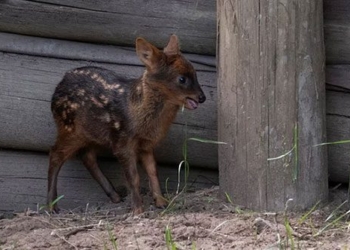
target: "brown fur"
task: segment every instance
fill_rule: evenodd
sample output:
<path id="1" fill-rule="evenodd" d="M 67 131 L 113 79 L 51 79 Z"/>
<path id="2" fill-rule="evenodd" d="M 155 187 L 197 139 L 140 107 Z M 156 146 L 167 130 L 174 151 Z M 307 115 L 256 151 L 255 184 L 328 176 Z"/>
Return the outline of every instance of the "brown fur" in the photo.
<path id="1" fill-rule="evenodd" d="M 126 178 L 131 190 L 134 214 L 143 212 L 142 201 L 139 190 L 139 176 L 137 170 L 137 164 L 139 160 L 147 172 L 156 206 L 163 207 L 167 205 L 161 194 L 153 151 L 157 144 L 165 136 L 179 109 L 184 104 L 186 108 L 195 109 L 197 104 L 205 101 L 205 97 L 198 83 L 194 68 L 180 53 L 177 38 L 174 34 L 162 52 L 142 38 L 136 39 L 136 52 L 146 67 L 144 74 L 138 79 L 125 79 L 109 70 L 95 67 L 88 67 L 78 68 L 67 72 L 63 79 L 58 85 L 53 95 L 51 107 L 58 131 L 56 142 L 50 153 L 50 164 L 48 174 L 48 205 L 57 198 L 57 177 L 63 163 L 78 151 L 83 153 L 83 163 L 113 202 L 119 202 L 120 198 L 111 184 L 98 167 L 96 160 L 95 146 L 102 146 L 110 148 L 123 166 Z M 57 207 L 53 206 L 53 210 L 57 211 Z"/>

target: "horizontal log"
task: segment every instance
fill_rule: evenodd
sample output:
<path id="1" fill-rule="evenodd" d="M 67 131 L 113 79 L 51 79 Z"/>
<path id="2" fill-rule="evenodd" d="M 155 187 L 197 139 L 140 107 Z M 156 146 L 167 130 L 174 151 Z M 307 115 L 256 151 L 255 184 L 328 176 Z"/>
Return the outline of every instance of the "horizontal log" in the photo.
<path id="1" fill-rule="evenodd" d="M 326 68 L 326 80 L 327 88 L 330 89 L 336 89 L 344 91 L 350 91 L 350 65 L 328 65 Z"/>
<path id="2" fill-rule="evenodd" d="M 332 142 L 350 139 L 350 92 L 349 94 L 350 86 L 350 65 L 329 65 L 326 67 L 327 99 L 327 141 Z M 339 144 L 337 145 L 328 145 L 328 154 L 329 176 L 331 181 L 349 183 L 350 170 L 349 166 L 350 160 L 350 144 Z"/>
<path id="3" fill-rule="evenodd" d="M 326 61 L 327 64 L 350 64 L 350 23 L 348 24 L 341 23 L 325 22 L 324 30 L 325 34 Z M 350 7 L 349 10 L 350 12 Z"/>
<path id="4" fill-rule="evenodd" d="M 159 1 L 145 1 L 141 0 L 133 1 L 124 0 L 120 1 L 106 1 L 100 0 L 98 5 L 95 1 L 44 0 L 40 1 L 10 0 L 0 2 L 0 31 L 44 37 L 120 45 L 134 47 L 134 41 L 137 36 L 144 36 L 154 42 L 159 46 L 164 46 L 170 34 L 175 33 L 179 35 L 183 50 L 188 52 L 214 55 L 216 46 L 216 10 L 215 1 L 208 0 L 204 1 L 172 1 L 165 3 Z M 324 0 L 324 16 L 326 55 L 328 64 L 350 63 L 349 28 L 349 20 L 350 6 L 347 0 Z"/>
<path id="5" fill-rule="evenodd" d="M 6 150 L 0 150 L 0 211 L 22 211 L 28 208 L 35 210 L 37 209 L 37 204 L 42 205 L 46 203 L 47 180 L 48 154 L 30 152 Z M 59 175 L 58 182 L 58 194 L 65 197 L 59 202 L 59 206 L 63 209 L 73 209 L 78 207 L 85 208 L 87 203 L 93 206 L 103 203 L 109 203 L 109 199 L 95 180 L 94 181 L 79 159 L 72 159 L 64 165 Z M 190 189 L 195 190 L 212 186 L 218 184 L 218 175 L 217 171 L 191 168 L 188 182 Z M 119 190 L 125 185 L 125 181 L 121 172 L 121 168 L 114 160 L 104 159 L 99 159 L 99 164 L 102 170 L 111 181 L 114 186 Z M 177 187 L 177 168 L 172 168 L 164 166 L 158 166 L 161 187 L 165 193 L 166 188 L 172 193 Z M 145 190 L 149 190 L 148 180 L 143 171 L 140 171 L 141 177 L 141 185 Z M 114 207 L 125 207 L 125 204 L 113 204 Z M 183 181 L 182 177 L 180 186 L 182 187 Z"/>
<path id="6" fill-rule="evenodd" d="M 179 35 L 183 50 L 188 52 L 214 55 L 216 46 L 215 42 L 216 36 L 216 10 L 215 1 L 208 0 L 204 1 L 170 1 L 165 4 L 159 1 L 145 1 L 141 0 L 133 1 L 124 0 L 120 1 L 102 1 L 98 4 L 94 1 L 45 0 L 41 1 L 10 0 L 0 3 L 0 31 L 37 36 L 82 41 L 120 45 L 134 46 L 134 41 L 137 36 L 144 36 L 154 42 L 159 46 L 164 46 L 170 34 L 175 33 Z M 347 0 L 324 0 L 324 21 L 327 64 L 335 64 L 350 63 L 350 31 L 350 6 Z"/>
<path id="7" fill-rule="evenodd" d="M 327 142 L 333 142 L 345 140 L 350 140 L 350 93 L 335 91 L 330 91 L 330 89 L 327 93 Z M 350 145 L 348 142 L 347 144 L 329 145 L 328 146 L 329 177 L 333 182 L 339 182 L 349 183 L 350 170 L 349 166 L 350 160 Z"/>
<path id="8" fill-rule="evenodd" d="M 159 46 L 165 44 L 171 34 L 176 33 L 180 38 L 183 51 L 201 54 L 215 55 L 216 23 L 216 2 L 211 0 L 199 1 L 169 1 L 165 3 L 161 0 L 153 1 L 138 0 L 134 1 L 125 0 L 115 1 L 109 1 L 101 0 L 97 2 L 92 0 L 82 1 L 73 1 L 65 0 L 61 1 L 45 0 L 36 1 L 18 0 L 0 1 L 0 31 L 37 36 L 109 44 L 133 46 L 136 36 L 142 36 L 154 42 Z"/>
<path id="9" fill-rule="evenodd" d="M 326 54 L 326 58 L 327 64 L 350 64 L 350 5 L 348 0 L 324 0 L 324 25 Z"/>
<path id="10" fill-rule="evenodd" d="M 141 76 L 144 67 L 87 62 L 89 61 L 60 59 L 0 52 L 0 75 L 1 79 L 0 86 L 0 147 L 31 150 L 47 151 L 54 142 L 56 131 L 50 111 L 50 100 L 56 84 L 60 81 L 65 71 L 69 69 L 86 65 L 100 66 L 111 69 L 120 74 L 130 77 Z M 198 78 L 207 96 L 207 101 L 194 112 L 186 111 L 179 114 L 167 137 L 157 150 L 156 155 L 159 162 L 177 164 L 182 160 L 182 146 L 185 139 L 186 122 L 188 137 L 197 137 L 216 140 L 217 136 L 216 119 L 216 98 L 215 72 L 198 71 Z M 212 144 L 199 144 L 191 141 L 188 150 L 188 156 L 192 165 L 213 168 L 217 168 L 217 146 Z"/>
<path id="11" fill-rule="evenodd" d="M 96 44 L 77 42 L 27 36 L 0 32 L 0 51 L 20 54 L 42 56 L 54 58 L 68 59 L 90 61 L 105 63 L 121 64 L 125 65 L 144 66 L 136 55 L 135 48 L 130 48 L 117 46 Z M 193 54 L 184 54 L 193 64 L 196 69 L 199 70 L 215 72 L 216 70 L 216 64 L 215 57 Z"/>

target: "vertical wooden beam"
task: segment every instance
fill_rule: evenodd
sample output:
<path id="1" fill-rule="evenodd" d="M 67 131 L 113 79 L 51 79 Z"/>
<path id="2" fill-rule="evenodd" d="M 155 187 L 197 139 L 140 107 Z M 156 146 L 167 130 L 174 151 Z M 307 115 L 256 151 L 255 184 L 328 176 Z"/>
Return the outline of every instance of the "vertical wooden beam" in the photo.
<path id="1" fill-rule="evenodd" d="M 317 143 L 325 142 L 325 98 L 323 22 L 322 0 L 217 0 L 218 22 L 218 44 L 217 48 L 218 66 L 218 92 L 219 96 L 218 111 L 218 128 L 219 140 L 228 144 L 219 147 L 220 186 L 223 193 L 227 193 L 235 203 L 257 210 L 279 211 L 284 209 L 287 199 L 294 199 L 289 205 L 296 209 L 304 209 L 326 199 L 328 195 L 327 172 L 327 153 L 325 147 L 314 147 Z"/>

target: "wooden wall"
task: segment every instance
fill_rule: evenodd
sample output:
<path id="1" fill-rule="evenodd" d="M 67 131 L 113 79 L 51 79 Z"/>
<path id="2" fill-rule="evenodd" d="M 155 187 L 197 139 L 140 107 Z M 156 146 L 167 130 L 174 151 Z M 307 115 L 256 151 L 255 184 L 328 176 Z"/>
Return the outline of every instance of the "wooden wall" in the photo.
<path id="1" fill-rule="evenodd" d="M 0 157 L 0 179 L 4 180 L 11 174 L 13 167 L 4 168 L 3 157 L 21 152 L 16 150 L 28 150 L 35 152 L 47 152 L 55 137 L 55 129 L 50 112 L 50 99 L 55 86 L 61 78 L 66 70 L 86 65 L 96 65 L 106 67 L 131 77 L 140 75 L 143 69 L 134 51 L 134 41 L 137 36 L 143 36 L 160 47 L 165 45 L 170 34 L 175 33 L 179 36 L 183 51 L 196 54 L 186 54 L 198 70 L 199 80 L 208 98 L 206 102 L 193 112 L 185 112 L 179 115 L 168 136 L 157 152 L 157 157 L 161 163 L 176 165 L 182 158 L 181 151 L 186 121 L 188 125 L 189 136 L 213 139 L 217 139 L 217 97 L 215 63 L 216 35 L 216 1 L 210 0 L 197 1 L 185 0 L 168 2 L 141 0 L 100 1 L 84 0 L 71 1 L 65 0 L 9 0 L 0 2 L 0 148 L 8 149 Z M 328 141 L 350 139 L 350 73 L 350 3 L 346 0 L 324 0 L 324 19 L 326 50 L 327 112 L 327 127 Z M 350 143 L 336 146 L 329 146 L 329 163 L 331 180 L 345 182 L 349 181 Z M 189 159 L 193 166 L 217 169 L 217 146 L 190 142 L 189 151 Z M 10 166 L 22 166 L 17 158 L 12 156 Z M 35 173 L 46 179 L 46 169 Z M 25 172 L 36 165 L 34 159 L 31 165 L 26 165 Z M 33 153 L 30 157 L 39 158 L 38 153 Z M 28 155 L 20 153 L 21 160 Z"/>
<path id="2" fill-rule="evenodd" d="M 48 156 L 46 153 L 21 151 L 17 150 L 0 150 L 1 167 L 0 168 L 0 212 L 12 210 L 23 211 L 28 208 L 36 211 L 37 207 L 46 203 L 47 180 Z M 110 203 L 109 199 L 98 184 L 91 176 L 79 160 L 74 159 L 65 164 L 60 173 L 58 183 L 58 194 L 65 197 L 59 202 L 59 206 L 63 209 L 74 209 L 78 207 L 83 208 L 88 203 L 92 206 L 104 203 Z M 193 190 L 202 189 L 214 185 L 218 185 L 218 180 L 217 171 L 191 168 L 188 183 L 189 190 Z M 113 159 L 98 159 L 102 170 L 109 178 L 118 191 L 125 194 L 125 181 L 121 170 L 121 166 Z M 173 193 L 177 186 L 177 168 L 173 166 L 168 166 L 162 165 L 159 169 L 160 183 L 164 192 L 168 188 L 169 192 Z M 149 192 L 148 180 L 144 172 L 140 168 L 142 190 Z M 184 174 L 182 171 L 180 184 L 183 189 L 184 181 Z"/>
<path id="3" fill-rule="evenodd" d="M 327 131 L 328 141 L 350 140 L 350 47 L 350 1 L 346 0 L 324 0 L 324 24 L 326 52 L 326 64 L 327 104 Z M 337 182 L 349 182 L 350 168 L 350 144 L 342 144 L 328 146 L 328 158 L 330 179 Z"/>
<path id="4" fill-rule="evenodd" d="M 193 1 L 189 0 L 170 1 L 154 0 L 120 0 L 116 1 L 104 0 L 81 0 L 8 0 L 0 2 L 0 30 L 2 31 L 28 35 L 107 44 L 133 46 L 136 36 L 144 36 L 153 41 L 159 46 L 164 44 L 170 34 L 175 33 L 181 38 L 183 51 L 201 54 L 215 54 L 216 24 L 215 20 L 216 14 L 216 2 L 212 0 Z"/>
<path id="5" fill-rule="evenodd" d="M 0 148 L 7 149 L 0 152 L 0 190 L 7 190 L 0 195 L 0 210 L 31 208 L 37 203 L 44 203 L 46 194 L 46 181 L 48 160 L 47 151 L 54 141 L 56 131 L 50 111 L 50 100 L 55 87 L 67 70 L 87 65 L 106 67 L 129 77 L 139 77 L 144 69 L 134 51 L 134 42 L 137 36 L 142 36 L 159 47 L 166 45 L 171 34 L 176 33 L 180 39 L 182 51 L 192 53 L 186 55 L 193 63 L 198 72 L 199 81 L 207 97 L 207 101 L 193 112 L 186 111 L 179 114 L 166 139 L 156 152 L 156 159 L 161 163 L 160 178 L 164 190 L 166 178 L 170 178 L 169 189 L 176 187 L 177 166 L 182 159 L 182 149 L 186 129 L 189 137 L 197 137 L 216 140 L 217 136 L 216 119 L 216 97 L 215 46 L 216 31 L 215 14 L 215 1 L 170 1 L 165 4 L 160 1 L 130 0 L 112 1 L 76 1 L 65 1 L 46 0 L 42 1 L 9 0 L 0 2 Z M 106 197 L 77 161 L 72 161 L 64 167 L 59 177 L 60 193 L 66 195 L 62 205 L 66 208 L 71 208 L 89 201 L 107 201 Z M 217 170 L 208 170 L 217 168 L 217 146 L 209 144 L 201 144 L 189 141 L 188 154 L 195 186 L 210 186 L 217 183 Z M 120 172 L 114 168 L 115 161 L 103 161 L 104 170 L 117 186 L 120 181 Z M 206 170 L 194 169 L 195 165 L 208 169 Z M 162 167 L 168 163 L 172 168 Z"/>
<path id="6" fill-rule="evenodd" d="M 0 106 L 2 111 L 0 115 L 0 147 L 38 151 L 47 151 L 54 142 L 56 131 L 50 109 L 50 100 L 55 87 L 67 70 L 84 65 L 95 65 L 111 69 L 118 73 L 131 77 L 139 77 L 144 69 L 133 50 L 117 47 L 97 45 L 75 42 L 24 36 L 4 33 L 0 33 L 0 78 L 1 82 L 0 89 Z M 179 114 L 167 138 L 159 148 L 157 152 L 157 157 L 161 163 L 179 163 L 182 158 L 182 145 L 185 134 L 185 124 L 187 123 L 188 136 L 215 139 L 217 135 L 216 122 L 216 92 L 214 92 L 216 83 L 214 61 L 212 57 L 195 55 L 189 55 L 188 58 L 194 61 L 194 65 L 198 70 L 198 78 L 207 96 L 207 101 L 193 112 L 186 110 Z M 198 143 L 190 142 L 188 152 L 193 165 L 214 168 L 217 164 L 217 153 L 216 146 L 212 144 L 204 144 L 199 147 Z"/>
<path id="7" fill-rule="evenodd" d="M 128 77 L 137 77 L 141 75 L 144 69 L 137 57 L 134 49 L 130 48 L 35 37 L 0 32 L 0 148 L 8 149 L 0 152 L 0 190 L 6 190 L 0 197 L 0 210 L 32 208 L 38 203 L 45 203 L 48 160 L 47 152 L 54 142 L 56 131 L 50 109 L 50 100 L 55 87 L 67 70 L 86 65 L 93 65 L 108 68 Z M 217 136 L 216 123 L 216 94 L 213 90 L 216 84 L 215 61 L 213 57 L 191 54 L 187 55 L 198 71 L 198 78 L 207 96 L 207 101 L 193 112 L 186 110 L 179 114 L 166 139 L 158 148 L 156 154 L 157 159 L 160 164 L 160 179 L 164 190 L 166 178 L 170 178 L 168 185 L 169 190 L 173 190 L 176 185 L 177 167 L 182 158 L 182 146 L 185 139 L 185 130 L 189 137 L 205 138 L 215 140 Z M 91 178 L 85 169 L 80 167 L 78 161 L 73 161 L 65 165 L 59 178 L 60 192 L 66 195 L 63 207 L 70 208 L 83 205 L 83 202 L 95 202 L 108 201 L 102 190 Z M 217 146 L 212 144 L 204 144 L 200 145 L 196 142 L 188 142 L 188 155 L 195 187 L 204 186 L 208 187 L 217 182 L 217 171 L 207 170 L 217 166 Z M 105 172 L 117 186 L 123 178 L 115 160 L 102 161 Z M 193 168 L 196 166 L 207 167 L 206 171 Z M 173 168 L 164 168 L 167 163 Z M 98 190 L 91 195 L 91 190 Z M 200 181 L 201 176 L 207 176 Z M 144 182 L 144 188 L 149 186 Z M 80 179 L 81 183 L 74 180 Z M 26 150 L 31 152 L 22 152 Z"/>

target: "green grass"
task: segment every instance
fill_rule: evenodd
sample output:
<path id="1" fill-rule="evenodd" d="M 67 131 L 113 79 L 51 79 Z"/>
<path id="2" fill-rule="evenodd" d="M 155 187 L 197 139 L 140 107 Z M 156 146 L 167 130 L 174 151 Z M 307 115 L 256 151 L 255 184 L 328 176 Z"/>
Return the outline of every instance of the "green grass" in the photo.
<path id="1" fill-rule="evenodd" d="M 304 214 L 302 216 L 299 220 L 298 223 L 300 225 L 306 221 L 309 217 L 316 209 L 320 203 L 320 201 L 318 201 L 311 209 Z"/>
<path id="2" fill-rule="evenodd" d="M 165 239 L 166 245 L 168 250 L 176 250 L 177 248 L 175 243 L 172 238 L 172 235 L 170 227 L 167 225 L 165 229 Z"/>
<path id="3" fill-rule="evenodd" d="M 288 247 L 290 242 L 290 249 L 294 250 L 295 248 L 295 242 L 293 234 L 293 230 L 291 226 L 290 225 L 290 221 L 288 217 L 288 207 L 289 203 L 293 201 L 293 199 L 288 199 L 285 205 L 284 216 L 284 226 L 286 230 L 286 246 Z"/>
<path id="4" fill-rule="evenodd" d="M 201 138 L 192 137 L 188 138 L 187 119 L 186 119 L 184 131 L 185 135 L 184 136 L 185 138 L 182 147 L 182 156 L 183 160 L 179 163 L 178 167 L 177 186 L 176 192 L 174 197 L 172 198 L 171 199 L 168 190 L 168 181 L 169 179 L 167 178 L 165 185 L 166 192 L 168 200 L 168 205 L 166 209 L 160 214 L 163 215 L 168 212 L 171 211 L 175 204 L 175 201 L 179 199 L 181 197 L 186 194 L 188 185 L 188 180 L 190 169 L 190 165 L 188 159 L 188 143 L 192 141 L 193 142 L 205 143 L 221 145 L 223 144 L 227 144 L 228 143 L 218 141 L 205 139 Z M 182 188 L 180 191 L 181 183 L 181 173 L 184 172 L 184 183 Z M 184 205 L 186 201 L 185 197 L 182 201 Z M 184 111 L 184 107 L 182 107 L 182 112 Z"/>
<path id="5" fill-rule="evenodd" d="M 60 201 L 63 197 L 64 199 L 64 195 L 61 195 L 59 196 L 53 201 L 51 203 L 40 206 L 39 210 L 42 210 L 48 208 L 50 212 L 51 211 L 52 211 L 54 206 L 56 206 L 54 205 L 58 203 L 58 201 Z"/>
<path id="6" fill-rule="evenodd" d="M 114 250 L 117 250 L 118 249 L 117 244 L 115 237 L 112 232 L 112 228 L 110 226 L 108 222 L 107 224 L 107 228 L 109 240 L 111 243 Z"/>

